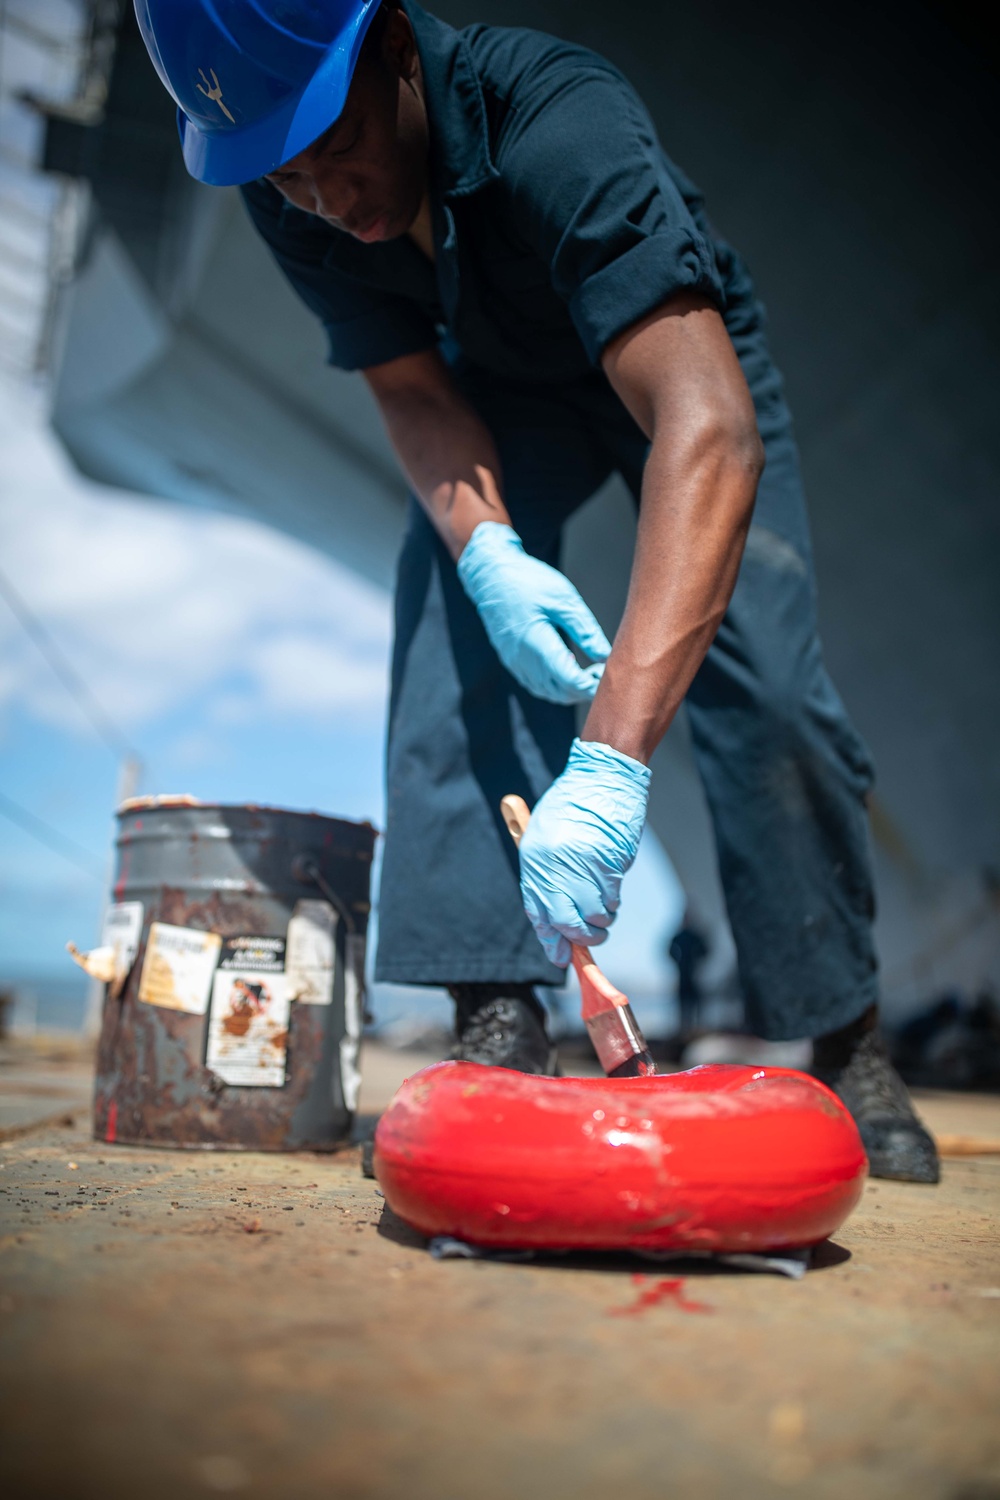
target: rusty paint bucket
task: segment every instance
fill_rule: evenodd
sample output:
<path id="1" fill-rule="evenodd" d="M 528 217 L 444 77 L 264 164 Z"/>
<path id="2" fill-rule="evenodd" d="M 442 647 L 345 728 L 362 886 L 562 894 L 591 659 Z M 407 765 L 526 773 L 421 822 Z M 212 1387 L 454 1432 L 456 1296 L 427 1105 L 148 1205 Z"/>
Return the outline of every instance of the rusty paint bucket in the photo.
<path id="1" fill-rule="evenodd" d="M 363 1003 L 364 954 L 375 831 L 370 824 L 275 808 L 200 804 L 189 798 L 133 798 L 118 811 L 117 867 L 110 923 L 120 962 L 105 997 L 98 1055 L 94 1113 L 95 1136 L 102 1140 L 181 1147 L 260 1150 L 331 1149 L 349 1136 L 360 1077 L 357 1066 Z"/>

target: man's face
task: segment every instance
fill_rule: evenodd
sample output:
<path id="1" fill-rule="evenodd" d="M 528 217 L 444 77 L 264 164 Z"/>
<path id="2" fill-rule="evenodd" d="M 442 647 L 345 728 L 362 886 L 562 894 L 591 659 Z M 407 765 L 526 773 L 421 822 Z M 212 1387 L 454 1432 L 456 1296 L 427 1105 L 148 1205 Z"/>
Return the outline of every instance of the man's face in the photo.
<path id="1" fill-rule="evenodd" d="M 428 168 L 428 125 L 418 58 L 410 22 L 402 11 L 394 10 L 385 25 L 380 48 L 367 48 L 358 62 L 342 115 L 321 137 L 266 178 L 292 203 L 367 243 L 391 239 L 405 234 L 417 217 L 426 189 Z"/>

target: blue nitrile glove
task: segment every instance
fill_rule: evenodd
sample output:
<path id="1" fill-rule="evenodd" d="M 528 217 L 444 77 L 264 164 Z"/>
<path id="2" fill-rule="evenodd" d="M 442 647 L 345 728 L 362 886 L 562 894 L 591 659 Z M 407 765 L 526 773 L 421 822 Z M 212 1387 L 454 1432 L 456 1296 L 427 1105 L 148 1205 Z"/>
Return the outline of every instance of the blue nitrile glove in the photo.
<path id="1" fill-rule="evenodd" d="M 635 859 L 645 819 L 650 768 L 604 744 L 575 739 L 565 769 L 536 804 L 520 844 L 521 893 L 525 909 L 551 962 L 564 968 L 570 961 L 569 942 L 593 947 L 604 942 L 620 903 L 621 880 Z"/>
<path id="2" fill-rule="evenodd" d="M 484 521 L 476 527 L 458 562 L 458 577 L 479 614 L 487 634 L 502 663 L 515 679 L 536 697 L 560 704 L 590 701 L 594 695 L 611 648 L 604 632 L 572 583 L 558 570 L 527 554 L 518 535 L 508 525 Z M 596 664 L 581 668 L 560 636 L 557 626 Z"/>

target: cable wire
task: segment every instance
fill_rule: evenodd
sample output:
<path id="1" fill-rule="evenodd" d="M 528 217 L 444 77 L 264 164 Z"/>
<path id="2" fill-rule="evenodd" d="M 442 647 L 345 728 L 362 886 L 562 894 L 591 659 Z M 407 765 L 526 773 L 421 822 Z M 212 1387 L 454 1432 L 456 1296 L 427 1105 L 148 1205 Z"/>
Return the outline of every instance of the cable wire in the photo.
<path id="1" fill-rule="evenodd" d="M 8 798 L 4 793 L 0 792 L 0 813 L 47 847 L 103 883 L 105 877 L 95 855 Z"/>
<path id="2" fill-rule="evenodd" d="M 134 749 L 125 735 L 107 713 L 60 648 L 4 574 L 0 570 L 0 593 L 16 618 L 80 708 L 99 737 L 116 756 L 141 761 L 141 757 Z"/>

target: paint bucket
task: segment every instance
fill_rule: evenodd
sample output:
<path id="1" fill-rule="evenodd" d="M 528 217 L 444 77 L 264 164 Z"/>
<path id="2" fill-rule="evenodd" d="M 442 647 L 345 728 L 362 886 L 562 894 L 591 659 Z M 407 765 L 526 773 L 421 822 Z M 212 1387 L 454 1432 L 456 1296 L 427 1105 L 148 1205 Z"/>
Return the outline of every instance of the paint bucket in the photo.
<path id="1" fill-rule="evenodd" d="M 329 1150 L 349 1137 L 359 1082 L 358 1057 L 364 1002 L 364 961 L 375 831 L 370 824 L 275 808 L 202 804 L 190 798 L 133 798 L 118 810 L 117 873 L 103 941 L 115 949 L 115 976 L 106 988 L 98 1053 L 94 1116 L 95 1137 L 112 1142 L 199 1148 L 270 1150 Z"/>

